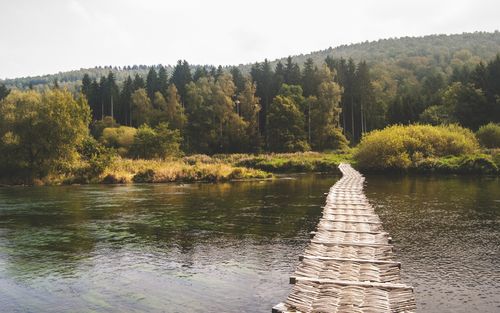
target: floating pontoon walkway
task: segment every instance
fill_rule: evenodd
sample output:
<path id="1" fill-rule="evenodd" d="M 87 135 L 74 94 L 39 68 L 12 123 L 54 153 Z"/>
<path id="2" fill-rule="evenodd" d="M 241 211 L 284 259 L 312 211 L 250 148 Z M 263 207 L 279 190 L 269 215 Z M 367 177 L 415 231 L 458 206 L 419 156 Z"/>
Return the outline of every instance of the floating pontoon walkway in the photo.
<path id="1" fill-rule="evenodd" d="M 315 232 L 311 233 L 312 239 L 305 251 L 299 258 L 300 263 L 290 281 L 294 285 L 286 301 L 275 306 L 272 313 L 348 313 L 413 312 L 417 309 L 412 287 L 401 283 L 400 272 L 401 264 L 394 260 L 390 236 L 382 229 L 382 223 L 363 193 L 364 177 L 348 164 L 341 164 L 339 167 L 344 176 L 330 189 L 322 217 Z"/>

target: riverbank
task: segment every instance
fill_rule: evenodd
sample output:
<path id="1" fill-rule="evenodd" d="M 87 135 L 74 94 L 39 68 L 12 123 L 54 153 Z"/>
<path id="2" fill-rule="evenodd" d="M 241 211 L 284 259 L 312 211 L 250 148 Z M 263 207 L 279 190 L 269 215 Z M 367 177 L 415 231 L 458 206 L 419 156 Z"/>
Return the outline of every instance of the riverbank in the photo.
<path id="1" fill-rule="evenodd" d="M 202 181 L 209 182 L 220 182 L 233 180 L 256 179 L 268 179 L 273 177 L 273 173 L 288 173 L 319 172 L 338 173 L 338 164 L 352 161 L 352 153 L 327 153 L 307 152 L 305 153 L 268 154 L 251 155 L 247 154 L 223 154 L 211 156 L 203 155 L 195 155 L 165 160 L 136 160 L 117 157 L 110 164 L 98 177 L 90 179 L 89 183 L 157 183 Z M 71 179 L 67 179 L 65 183 L 84 182 L 81 178 L 75 177 Z"/>
<path id="2" fill-rule="evenodd" d="M 346 152 L 339 152 L 321 153 L 315 152 L 268 154 L 222 154 L 210 156 L 204 155 L 195 155 L 163 160 L 149 160 L 114 157 L 100 174 L 94 175 L 82 175 L 85 171 L 76 170 L 57 176 L 51 176 L 33 181 L 3 180 L 0 185 L 58 185 L 81 184 L 114 184 L 147 183 L 195 182 L 221 182 L 237 180 L 272 179 L 274 174 L 317 172 L 339 174 L 338 165 L 343 162 L 352 164 L 356 168 L 364 173 L 428 174 L 487 175 L 500 175 L 500 149 L 485 150 L 478 154 L 432 158 L 423 158 L 414 162 L 407 168 L 363 168 L 356 162 L 354 149 Z"/>
<path id="3" fill-rule="evenodd" d="M 356 168 L 365 173 L 370 173 L 383 174 L 387 173 L 410 174 L 435 174 L 476 175 L 491 175 L 496 176 L 500 175 L 500 149 L 494 150 L 487 150 L 480 153 L 469 155 L 452 156 L 423 158 L 412 162 L 407 168 L 403 168 L 395 166 L 382 168 L 382 167 L 363 168 L 358 165 Z"/>

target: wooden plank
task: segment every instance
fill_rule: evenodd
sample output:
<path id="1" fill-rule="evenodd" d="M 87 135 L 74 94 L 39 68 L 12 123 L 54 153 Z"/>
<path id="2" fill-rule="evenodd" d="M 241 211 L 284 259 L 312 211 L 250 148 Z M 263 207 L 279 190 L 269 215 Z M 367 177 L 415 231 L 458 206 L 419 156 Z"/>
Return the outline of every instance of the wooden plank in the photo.
<path id="1" fill-rule="evenodd" d="M 354 223 L 358 223 L 375 224 L 382 224 L 382 222 L 380 221 L 361 221 L 349 220 L 331 219 L 325 218 L 323 217 L 320 221 L 321 224 L 321 221 L 334 222 Z"/>
<path id="2" fill-rule="evenodd" d="M 321 232 L 335 232 L 354 233 L 367 234 L 371 234 L 375 235 L 380 234 L 388 235 L 388 233 L 384 231 L 366 231 L 350 230 L 342 229 L 330 228 L 328 229 L 322 229 Z M 318 233 L 320 232 L 316 231 L 313 231 L 309 233 L 313 236 Z"/>
<path id="3" fill-rule="evenodd" d="M 328 257 L 320 256 L 304 255 L 299 256 L 299 258 L 301 262 L 304 258 L 308 259 L 317 260 L 333 261 L 350 262 L 364 263 L 381 264 L 395 265 L 401 268 L 401 262 L 383 260 L 367 259 L 345 258 Z"/>
<path id="4" fill-rule="evenodd" d="M 324 241 L 312 239 L 311 243 L 317 244 L 328 245 L 351 246 L 370 247 L 394 247 L 390 244 L 368 243 L 356 242 L 336 241 Z"/>
<path id="5" fill-rule="evenodd" d="M 378 217 L 378 215 L 374 212 L 373 214 L 359 213 L 352 213 L 354 214 L 345 213 L 325 212 L 324 211 L 323 216 L 327 215 L 331 215 L 348 216 L 357 216 L 374 217 Z"/>
<path id="6" fill-rule="evenodd" d="M 290 284 L 294 284 L 299 281 L 304 281 L 315 282 L 321 284 L 334 284 L 344 286 L 372 287 L 378 288 L 393 289 L 409 289 L 413 291 L 413 287 L 405 284 L 385 283 L 374 282 L 364 281 L 356 281 L 338 280 L 315 278 L 294 276 L 290 276 Z"/>

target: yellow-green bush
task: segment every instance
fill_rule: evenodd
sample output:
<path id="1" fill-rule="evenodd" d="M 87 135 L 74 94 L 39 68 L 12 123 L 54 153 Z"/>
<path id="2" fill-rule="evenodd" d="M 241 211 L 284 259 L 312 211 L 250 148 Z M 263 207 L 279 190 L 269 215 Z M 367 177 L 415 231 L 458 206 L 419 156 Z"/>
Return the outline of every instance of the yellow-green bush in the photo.
<path id="1" fill-rule="evenodd" d="M 469 130 L 456 125 L 441 126 L 421 125 L 412 125 L 406 126 L 398 125 L 394 125 L 381 130 L 372 131 L 363 138 L 356 151 L 354 157 L 357 163 L 360 168 L 377 170 L 384 169 L 407 169 L 428 158 L 473 154 L 479 151 L 479 145 L 477 140 L 473 133 Z"/>
<path id="2" fill-rule="evenodd" d="M 477 132 L 476 135 L 481 145 L 487 148 L 500 148 L 500 124 L 490 123 L 489 124 L 481 126 Z"/>
<path id="3" fill-rule="evenodd" d="M 100 142 L 107 147 L 116 149 L 119 155 L 123 156 L 127 155 L 130 148 L 134 142 L 134 139 L 137 132 L 136 128 L 124 126 L 117 127 L 109 127 L 104 129 L 100 138 Z"/>

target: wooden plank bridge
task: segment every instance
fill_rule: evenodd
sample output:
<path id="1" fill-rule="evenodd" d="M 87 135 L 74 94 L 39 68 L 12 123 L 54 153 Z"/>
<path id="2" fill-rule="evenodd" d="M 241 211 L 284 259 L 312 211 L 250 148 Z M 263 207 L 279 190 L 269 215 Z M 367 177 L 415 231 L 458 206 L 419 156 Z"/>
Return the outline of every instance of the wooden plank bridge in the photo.
<path id="1" fill-rule="evenodd" d="M 339 166 L 343 176 L 329 191 L 323 214 L 316 231 L 311 233 L 312 240 L 303 254 L 299 258 L 300 263 L 290 281 L 294 285 L 286 301 L 277 305 L 272 309 L 272 313 L 367 313 L 390 312 L 415 312 L 416 304 L 412 287 L 401 283 L 400 273 L 401 263 L 394 261 L 390 235 L 383 231 L 382 223 L 363 193 L 364 177 L 347 163 Z"/>

